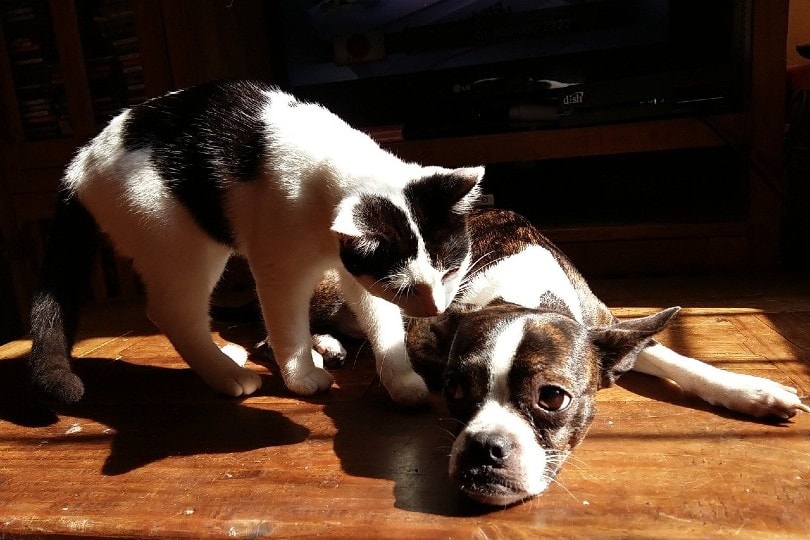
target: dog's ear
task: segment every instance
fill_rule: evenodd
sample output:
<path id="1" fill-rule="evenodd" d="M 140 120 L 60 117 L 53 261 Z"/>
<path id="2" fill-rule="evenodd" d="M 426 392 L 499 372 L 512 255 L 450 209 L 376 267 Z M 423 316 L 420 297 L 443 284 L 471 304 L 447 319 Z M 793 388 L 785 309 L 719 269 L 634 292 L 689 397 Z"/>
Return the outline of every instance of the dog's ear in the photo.
<path id="1" fill-rule="evenodd" d="M 443 385 L 443 377 L 448 360 L 449 350 L 455 335 L 462 314 L 474 310 L 474 306 L 453 303 L 446 312 L 432 319 L 412 319 L 407 326 L 406 344 L 410 361 L 417 372 L 424 377 L 428 385 L 433 389 L 440 389 Z"/>
<path id="2" fill-rule="evenodd" d="M 465 314 L 477 310 L 477 306 L 471 304 L 457 303 L 453 303 L 446 312 L 441 315 L 431 319 L 430 328 L 431 332 L 436 336 L 437 341 L 447 343 L 448 348 L 455 334 L 462 316 Z"/>
<path id="3" fill-rule="evenodd" d="M 600 356 L 600 388 L 609 387 L 623 374 L 632 369 L 639 353 L 649 342 L 652 337 L 666 326 L 680 309 L 680 307 L 672 307 L 655 314 L 645 317 L 621 321 L 604 328 L 590 329 L 591 340 L 597 349 Z"/>

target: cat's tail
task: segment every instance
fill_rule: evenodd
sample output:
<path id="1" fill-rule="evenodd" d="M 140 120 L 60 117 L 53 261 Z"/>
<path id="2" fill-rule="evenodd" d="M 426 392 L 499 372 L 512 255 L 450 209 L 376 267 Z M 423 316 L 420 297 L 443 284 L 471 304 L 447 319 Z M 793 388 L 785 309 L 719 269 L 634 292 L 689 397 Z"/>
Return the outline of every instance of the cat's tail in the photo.
<path id="1" fill-rule="evenodd" d="M 64 193 L 59 199 L 41 271 L 39 284 L 33 295 L 30 319 L 32 346 L 29 364 L 32 380 L 37 387 L 58 400 L 69 403 L 78 401 L 84 393 L 84 386 L 78 376 L 72 372 L 70 364 L 71 351 L 78 323 L 78 311 L 98 246 L 98 231 L 94 220 L 73 193 Z"/>

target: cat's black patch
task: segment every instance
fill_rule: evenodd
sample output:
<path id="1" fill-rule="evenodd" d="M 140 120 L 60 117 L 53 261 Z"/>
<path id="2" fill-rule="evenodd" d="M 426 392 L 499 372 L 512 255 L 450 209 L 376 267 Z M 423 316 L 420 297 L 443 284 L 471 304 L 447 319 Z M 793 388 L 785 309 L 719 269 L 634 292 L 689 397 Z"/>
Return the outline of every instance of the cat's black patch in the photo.
<path id="1" fill-rule="evenodd" d="M 260 118 L 260 112 L 266 101 L 263 91 L 273 88 L 262 83 L 234 81 L 203 84 L 150 100 L 132 109 L 124 125 L 122 135 L 124 148 L 130 151 L 148 148 L 152 150 L 151 161 L 172 192 L 189 210 L 198 224 L 217 241 L 230 245 L 233 241 L 233 232 L 224 211 L 223 195 L 226 180 L 249 181 L 258 177 L 266 147 L 264 124 Z"/>
<path id="2" fill-rule="evenodd" d="M 451 211 L 452 207 L 474 187 L 474 183 L 470 183 L 469 179 L 456 177 L 450 174 L 440 174 L 422 178 L 408 185 L 403 192 L 420 233 L 425 243 L 427 252 L 434 267 L 448 270 L 456 268 L 462 263 L 470 248 L 469 239 L 465 216 Z"/>
<path id="3" fill-rule="evenodd" d="M 355 276 L 368 275 L 378 279 L 389 276 L 405 266 L 407 261 L 416 257 L 418 252 L 418 241 L 404 212 L 389 200 L 378 196 L 363 196 L 354 209 L 354 221 L 359 230 L 365 235 L 361 238 L 347 237 L 342 238 L 340 244 L 340 254 L 344 267 Z M 376 248 L 368 252 L 365 248 L 369 239 L 377 244 Z"/>

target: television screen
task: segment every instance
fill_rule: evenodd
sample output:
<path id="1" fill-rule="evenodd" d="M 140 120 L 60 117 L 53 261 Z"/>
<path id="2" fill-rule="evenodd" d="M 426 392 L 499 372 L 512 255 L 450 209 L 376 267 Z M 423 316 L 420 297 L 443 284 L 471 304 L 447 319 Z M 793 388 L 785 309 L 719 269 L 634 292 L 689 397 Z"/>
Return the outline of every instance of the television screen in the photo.
<path id="1" fill-rule="evenodd" d="M 494 2 L 490 0 L 325 0 L 318 2 L 284 0 L 284 28 L 293 30 L 285 37 L 288 82 L 293 87 L 461 68 L 507 62 L 532 60 L 545 57 L 667 42 L 668 0 L 505 0 Z"/>
<path id="2" fill-rule="evenodd" d="M 749 32 L 750 0 L 280 0 L 274 3 L 272 34 L 276 37 L 281 85 L 302 98 L 320 102 L 359 127 L 403 124 L 403 133 L 410 137 L 575 125 L 681 113 L 700 107 L 702 112 L 740 106 Z"/>

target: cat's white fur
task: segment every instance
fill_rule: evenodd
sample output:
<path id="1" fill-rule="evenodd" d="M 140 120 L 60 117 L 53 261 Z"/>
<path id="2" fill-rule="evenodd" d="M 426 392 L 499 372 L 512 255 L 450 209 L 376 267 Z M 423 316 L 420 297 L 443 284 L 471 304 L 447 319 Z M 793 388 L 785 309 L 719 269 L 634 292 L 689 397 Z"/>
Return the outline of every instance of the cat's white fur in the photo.
<path id="1" fill-rule="evenodd" d="M 407 206 L 402 191 L 409 180 L 448 169 L 427 168 L 400 160 L 320 106 L 298 103 L 291 96 L 278 92 L 267 92 L 266 108 L 261 113 L 268 131 L 269 157 L 265 162 L 265 180 L 232 183 L 227 191 L 226 212 L 235 232 L 236 251 L 247 257 L 256 282 L 270 343 L 288 388 L 305 396 L 327 389 L 331 383 L 330 374 L 313 363 L 307 304 L 314 288 L 327 269 L 338 269 L 344 293 L 373 347 L 381 380 L 395 401 L 406 404 L 420 403 L 427 398 L 427 386 L 413 370 L 406 354 L 402 316 L 399 307 L 371 293 L 341 266 L 337 236 L 359 234 L 351 212 L 361 193 L 379 194 L 403 209 Z M 149 150 L 126 151 L 120 137 L 129 112 L 119 114 L 93 142 L 81 150 L 66 172 L 65 187 L 75 192 L 120 252 L 132 259 L 147 288 L 148 315 L 169 338 L 181 356 L 212 388 L 232 396 L 250 394 L 260 387 L 261 379 L 253 370 L 238 366 L 210 340 L 208 305 L 210 294 L 233 251 L 211 239 L 195 222 L 188 210 L 173 197 L 149 161 Z M 466 267 L 443 285 L 441 269 L 431 267 L 420 242 L 420 254 L 410 271 L 435 289 L 429 310 L 443 311 L 452 300 Z M 480 180 L 484 169 L 475 167 L 464 172 Z"/>

